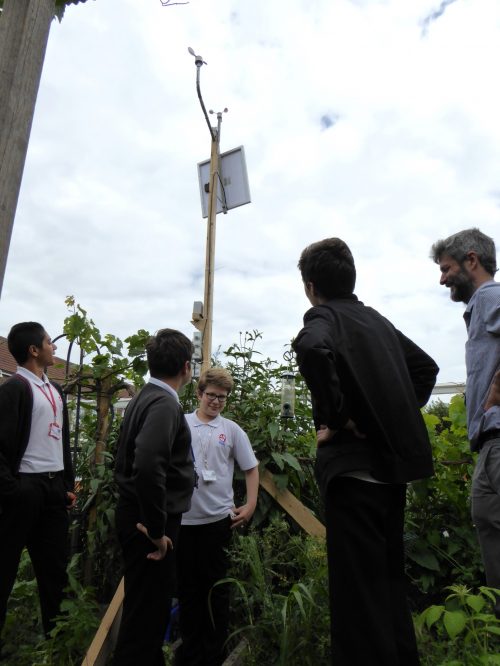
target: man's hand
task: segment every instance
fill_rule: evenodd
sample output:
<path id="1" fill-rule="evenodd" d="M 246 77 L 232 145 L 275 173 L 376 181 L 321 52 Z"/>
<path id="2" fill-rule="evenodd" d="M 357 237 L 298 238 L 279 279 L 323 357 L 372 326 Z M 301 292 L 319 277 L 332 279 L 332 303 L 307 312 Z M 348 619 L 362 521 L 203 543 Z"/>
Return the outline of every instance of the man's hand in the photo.
<path id="1" fill-rule="evenodd" d="M 162 560 L 166 555 L 169 548 L 173 550 L 173 544 L 170 538 L 165 535 L 158 539 L 154 539 L 149 536 L 147 528 L 141 523 L 137 523 L 136 526 L 138 530 L 142 533 L 156 546 L 157 550 L 148 554 L 147 559 L 158 561 Z"/>
<path id="2" fill-rule="evenodd" d="M 252 505 L 248 503 L 238 507 L 233 507 L 233 514 L 231 518 L 232 522 L 231 525 L 231 529 L 233 529 L 244 525 L 248 523 L 252 517 L 255 510 L 255 505 Z"/>
<path id="3" fill-rule="evenodd" d="M 320 425 L 320 427 L 316 434 L 317 434 L 317 445 L 318 447 L 322 445 L 333 438 L 334 435 L 340 431 L 331 429 L 324 425 Z M 343 428 L 343 429 L 347 430 L 351 430 L 355 436 L 361 439 L 366 439 L 366 435 L 360 432 L 355 424 L 350 418 Z"/>
<path id="4" fill-rule="evenodd" d="M 485 412 L 493 406 L 500 406 L 500 370 L 496 372 L 496 373 L 492 381 L 488 395 L 484 407 Z"/>
<path id="5" fill-rule="evenodd" d="M 69 510 L 73 509 L 76 503 L 76 494 L 72 492 L 66 492 L 66 506 L 67 510 Z"/>
<path id="6" fill-rule="evenodd" d="M 317 445 L 318 447 L 322 445 L 333 438 L 333 437 L 339 430 L 333 430 L 329 428 L 325 425 L 320 425 L 320 427 L 316 434 L 317 436 Z"/>

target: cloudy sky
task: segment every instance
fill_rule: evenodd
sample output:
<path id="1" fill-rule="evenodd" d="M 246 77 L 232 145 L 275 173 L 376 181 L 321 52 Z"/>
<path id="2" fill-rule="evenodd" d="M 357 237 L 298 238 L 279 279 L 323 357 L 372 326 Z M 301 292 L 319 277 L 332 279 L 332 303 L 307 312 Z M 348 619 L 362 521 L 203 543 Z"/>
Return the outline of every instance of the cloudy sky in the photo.
<path id="1" fill-rule="evenodd" d="M 285 346 L 300 327 L 307 305 L 296 264 L 303 246 L 328 236 L 340 236 L 348 242 L 357 261 L 357 296 L 379 310 L 432 355 L 441 367 L 440 382 L 464 381 L 462 304 L 451 303 L 446 289 L 439 286 L 439 270 L 428 257 L 432 242 L 466 227 L 477 226 L 500 242 L 500 101 L 497 70 L 500 59 L 500 2 L 487 0 L 193 0 L 183 5 L 162 6 L 161 0 L 90 0 L 68 8 L 63 22 L 52 24 L 0 307 L 0 334 L 6 335 L 12 323 L 28 319 L 41 320 L 53 337 L 62 331 L 66 296 L 72 293 L 103 331 L 125 337 L 140 328 L 176 327 L 192 337 L 192 301 L 203 300 L 206 226 L 201 214 L 196 163 L 210 156 L 210 135 L 195 93 L 196 67 L 186 48 L 191 45 L 209 63 L 201 69 L 201 88 L 208 109 L 229 109 L 222 122 L 221 151 L 244 145 L 252 203 L 217 217 L 213 350 L 238 342 L 240 331 L 262 331 L 264 354 L 280 361 Z"/>

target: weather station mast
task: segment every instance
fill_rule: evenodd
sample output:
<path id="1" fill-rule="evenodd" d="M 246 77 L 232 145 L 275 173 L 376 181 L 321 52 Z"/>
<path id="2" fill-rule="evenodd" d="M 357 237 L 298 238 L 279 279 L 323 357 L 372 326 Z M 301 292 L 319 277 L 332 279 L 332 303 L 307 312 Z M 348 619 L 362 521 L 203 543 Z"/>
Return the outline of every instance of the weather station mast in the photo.
<path id="1" fill-rule="evenodd" d="M 221 154 L 220 149 L 221 126 L 223 113 L 227 113 L 228 109 L 216 112 L 217 126 L 212 126 L 208 114 L 215 114 L 212 109 L 207 113 L 200 89 L 200 72 L 202 65 L 206 64 L 201 55 L 197 55 L 192 48 L 188 47 L 189 53 L 195 58 L 197 95 L 210 133 L 211 143 L 210 159 L 198 163 L 198 174 L 202 212 L 202 216 L 207 218 L 204 301 L 195 301 L 193 305 L 192 323 L 197 330 L 193 339 L 195 350 L 193 358 L 195 364 L 201 362 L 201 371 L 207 370 L 211 364 L 213 313 L 214 271 L 216 224 L 216 215 L 220 212 L 226 213 L 231 209 L 251 202 L 243 146 Z"/>

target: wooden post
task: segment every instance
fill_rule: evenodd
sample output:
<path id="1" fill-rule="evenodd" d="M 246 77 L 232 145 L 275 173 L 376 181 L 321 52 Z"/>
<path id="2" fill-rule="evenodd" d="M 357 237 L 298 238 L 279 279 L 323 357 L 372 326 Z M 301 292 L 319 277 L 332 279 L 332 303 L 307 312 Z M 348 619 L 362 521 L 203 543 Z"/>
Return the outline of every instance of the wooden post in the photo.
<path id="1" fill-rule="evenodd" d="M 36 101 L 51 24 L 55 10 L 55 0 L 4 0 L 4 5 L 0 20 L 0 295 L 2 289 L 17 204 L 22 178 Z"/>
<path id="2" fill-rule="evenodd" d="M 208 370 L 211 366 L 212 331 L 213 317 L 214 262 L 215 252 L 216 219 L 217 211 L 217 201 L 219 158 L 220 126 L 220 120 L 219 118 L 218 129 L 212 128 L 215 134 L 211 144 L 211 156 L 207 224 L 206 258 L 205 273 L 205 283 L 203 315 L 204 319 L 202 331 L 202 372 Z"/>

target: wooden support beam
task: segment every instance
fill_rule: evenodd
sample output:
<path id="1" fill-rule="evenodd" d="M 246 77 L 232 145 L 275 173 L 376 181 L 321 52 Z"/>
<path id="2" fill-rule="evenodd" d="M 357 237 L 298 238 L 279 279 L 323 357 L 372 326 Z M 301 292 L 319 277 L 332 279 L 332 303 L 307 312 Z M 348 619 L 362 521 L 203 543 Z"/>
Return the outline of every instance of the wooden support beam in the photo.
<path id="1" fill-rule="evenodd" d="M 242 660 L 247 647 L 248 647 L 248 643 L 246 639 L 242 639 L 240 642 L 223 663 L 222 666 L 239 666 L 243 663 Z"/>
<path id="2" fill-rule="evenodd" d="M 291 492 L 286 489 L 281 490 L 277 487 L 271 472 L 265 470 L 261 473 L 260 480 L 260 484 L 275 500 L 309 535 L 324 538 L 326 537 L 326 530 L 324 526 Z"/>
<path id="3" fill-rule="evenodd" d="M 96 634 L 84 658 L 81 666 L 104 666 L 116 643 L 121 617 L 122 607 L 124 595 L 124 581 L 122 577 L 120 582 L 113 598 L 103 618 Z"/>

